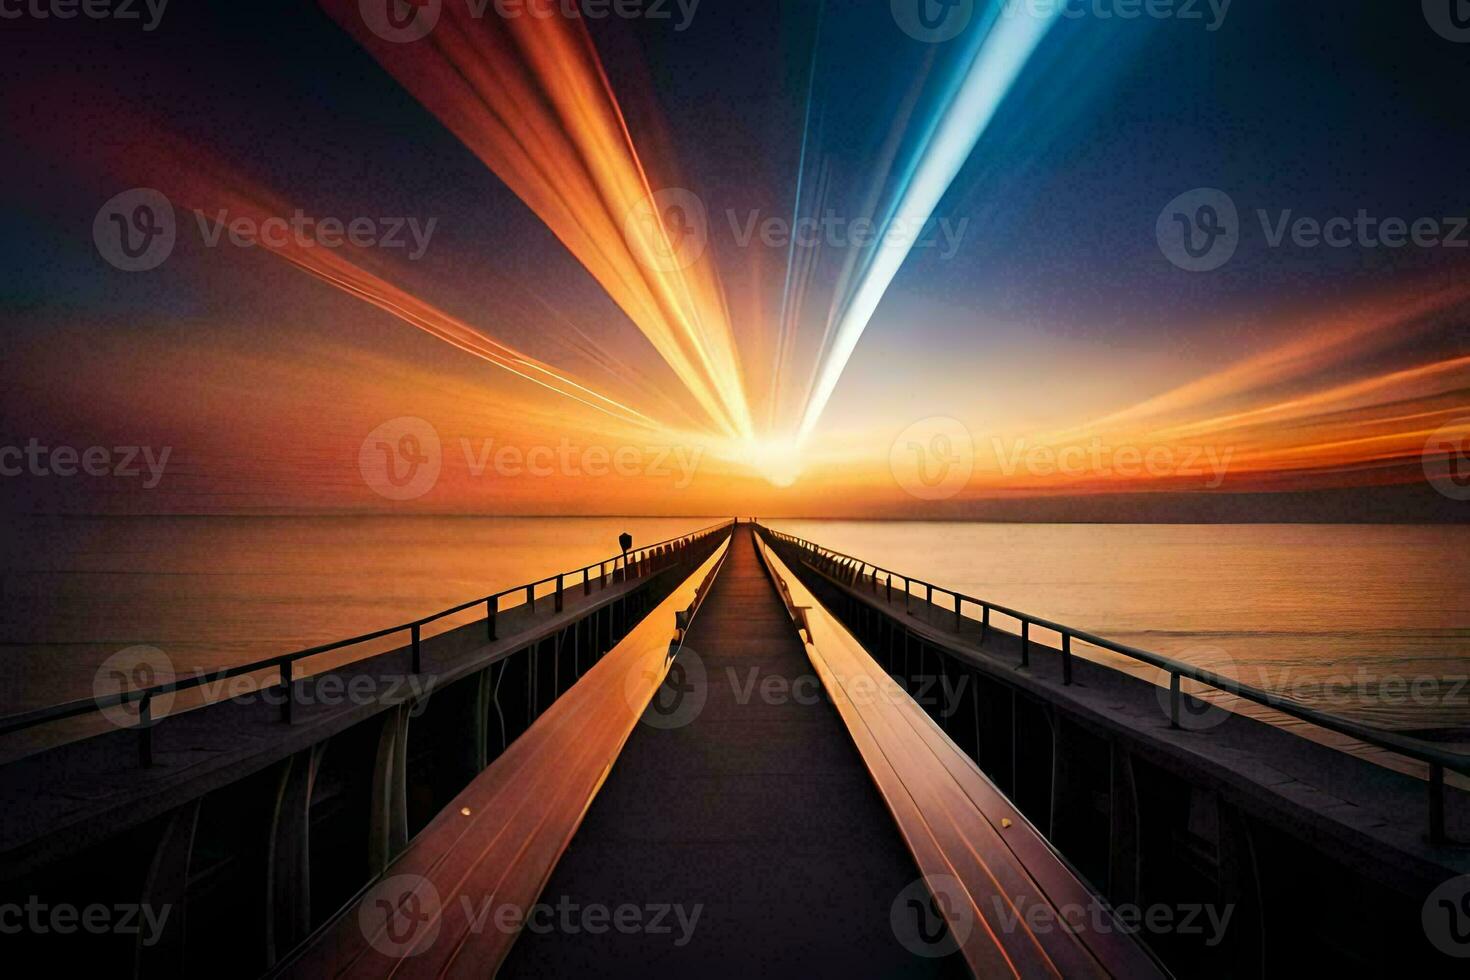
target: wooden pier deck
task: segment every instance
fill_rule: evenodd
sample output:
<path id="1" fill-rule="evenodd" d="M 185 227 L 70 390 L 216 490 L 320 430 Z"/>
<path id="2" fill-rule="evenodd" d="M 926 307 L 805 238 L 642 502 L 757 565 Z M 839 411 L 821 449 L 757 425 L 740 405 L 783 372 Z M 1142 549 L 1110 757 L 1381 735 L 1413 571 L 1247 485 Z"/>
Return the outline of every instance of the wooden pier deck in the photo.
<path id="1" fill-rule="evenodd" d="M 752 535 L 747 527 L 736 533 L 729 558 L 685 640 L 683 676 L 671 675 L 672 696 L 689 698 L 697 684 L 706 692 L 697 717 L 687 703 L 673 709 L 664 721 L 656 713 L 634 733 L 543 893 L 543 902 L 590 906 L 670 904 L 702 909 L 690 941 L 679 947 L 676 933 L 524 933 L 501 973 L 506 976 L 608 976 L 623 972 L 671 976 L 936 975 L 964 964 L 918 958 L 901 944 L 889 922 L 894 900 L 921 876 L 865 766 L 831 706 L 811 698 L 821 689 L 796 632 L 756 555 Z"/>
<path id="2" fill-rule="evenodd" d="M 475 601 L 403 626 L 234 670 L 282 698 L 236 697 L 168 716 L 156 731 L 129 727 L 0 766 L 0 864 L 12 895 L 64 902 L 79 887 L 187 909 L 151 944 L 127 937 L 49 945 L 53 961 L 110 964 L 128 956 L 148 975 L 195 975 L 225 942 L 240 953 L 220 975 L 362 978 L 795 974 L 1164 977 L 1168 966 L 1190 976 L 1272 975 L 1328 957 L 1339 973 L 1366 963 L 1407 964 L 1433 976 L 1447 942 L 1417 910 L 1464 871 L 1464 792 L 1450 784 L 1426 823 L 1392 816 L 1422 801 L 1426 784 L 1233 712 L 1211 728 L 1175 728 L 1184 699 L 1072 650 L 1087 643 L 1153 664 L 1152 655 L 974 599 L 900 577 L 897 590 L 868 565 L 768 529 L 727 522 L 635 554 L 627 572 L 590 567 Z M 332 665 L 318 659 L 407 631 L 412 645 Z M 1326 893 L 1355 895 L 1351 905 L 1300 914 Z M 1408 748 L 1410 756 L 1464 773 L 1458 758 Z M 1181 916 L 1138 936 L 1145 910 Z M 1207 909 L 1219 920 L 1207 936 L 1186 917 Z M 990 623 L 991 614 L 1019 617 L 1020 637 Z M 362 697 L 328 699 L 329 690 L 362 682 Z M 474 606 L 489 616 L 466 624 L 447 619 Z M 1059 650 L 1040 643 L 1046 629 L 1064 637 Z"/>
<path id="3" fill-rule="evenodd" d="M 729 542 L 570 690 L 416 838 L 398 861 L 282 971 L 297 977 L 775 976 L 846 973 L 857 976 L 1161 977 L 1152 959 L 1126 935 L 1081 936 L 1065 928 L 1032 928 L 1037 905 L 1054 913 L 1096 903 L 1088 887 L 918 709 L 869 703 L 854 714 L 849 682 L 855 671 L 877 677 L 882 670 L 854 646 L 823 660 L 798 632 L 783 597 L 790 593 L 761 560 L 751 529 L 742 526 Z M 676 657 L 668 656 L 674 613 L 704 595 Z"/>

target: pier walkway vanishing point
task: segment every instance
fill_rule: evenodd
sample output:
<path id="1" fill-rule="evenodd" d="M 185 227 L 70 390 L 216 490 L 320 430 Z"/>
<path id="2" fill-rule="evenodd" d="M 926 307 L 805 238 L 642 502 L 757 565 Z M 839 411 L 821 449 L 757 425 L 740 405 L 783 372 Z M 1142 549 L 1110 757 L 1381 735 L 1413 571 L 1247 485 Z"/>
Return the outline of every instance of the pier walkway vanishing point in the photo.
<path id="1" fill-rule="evenodd" d="M 339 643 L 0 718 L 0 733 L 30 735 L 104 714 L 111 728 L 0 764 L 0 904 L 116 902 L 174 911 L 151 933 L 17 936 L 58 969 L 103 969 L 144 977 L 412 977 L 852 974 L 1023 977 L 1259 977 L 1314 973 L 1450 975 L 1467 946 L 1456 897 L 1470 887 L 1469 760 L 1456 746 L 1368 728 L 1208 671 L 902 575 L 763 526 L 728 522 Z M 193 706 L 166 703 L 223 679 L 246 683 L 247 693 Z M 1322 735 L 1365 743 L 1397 761 L 1396 769 L 1322 743 Z M 1278 714 L 1270 720 L 1194 695 L 1187 683 Z M 1159 672 L 1153 680 L 1119 668 L 1119 658 Z"/>
<path id="2" fill-rule="evenodd" d="M 1063 908 L 1101 908 L 1101 903 L 1021 815 L 857 645 L 834 640 L 816 664 L 793 619 L 789 575 L 742 524 L 724 554 L 716 555 L 544 714 L 508 752 L 466 788 L 352 909 L 332 924 L 286 972 L 299 977 L 611 976 L 964 975 L 1044 977 L 1162 976 L 1153 960 L 1118 928 L 1075 932 L 1058 926 Z M 687 629 L 671 649 L 667 629 L 676 618 Z"/>

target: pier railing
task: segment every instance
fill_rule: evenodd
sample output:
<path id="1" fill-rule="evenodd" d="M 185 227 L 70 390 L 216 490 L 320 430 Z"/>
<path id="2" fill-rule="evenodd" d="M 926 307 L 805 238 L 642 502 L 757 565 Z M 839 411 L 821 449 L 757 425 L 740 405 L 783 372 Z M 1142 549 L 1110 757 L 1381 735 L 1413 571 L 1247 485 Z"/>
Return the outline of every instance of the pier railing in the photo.
<path id="1" fill-rule="evenodd" d="M 802 552 L 815 568 L 858 591 L 865 583 L 869 591 L 891 603 L 897 590 L 907 611 L 915 597 L 941 612 L 953 612 L 956 631 L 964 624 L 967 604 L 978 615 L 982 645 L 990 634 L 992 614 L 1000 614 L 1020 622 L 1020 667 L 1030 666 L 1033 627 L 1057 633 L 1061 639 L 1060 651 L 1064 685 L 1072 685 L 1074 640 L 1156 668 L 1170 675 L 1170 726 L 1178 729 L 1182 700 L 1181 680 L 1185 678 L 1325 729 L 1428 765 L 1429 837 L 1435 843 L 1445 842 L 1444 819 L 1445 779 L 1446 770 L 1470 776 L 1470 757 L 1422 740 L 1367 726 L 1171 657 L 1125 645 L 1051 620 L 937 585 L 760 525 L 761 532 Z M 952 598 L 953 610 L 934 604 L 935 596 Z"/>
<path id="2" fill-rule="evenodd" d="M 422 672 L 423 628 L 468 610 L 485 607 L 486 642 L 497 640 L 497 620 L 502 599 L 522 596 L 523 604 L 534 614 L 537 601 L 551 601 L 554 612 L 562 612 L 567 589 L 579 589 L 587 596 L 616 582 L 644 577 L 665 567 L 666 562 L 701 540 L 730 528 L 732 522 L 726 521 L 569 571 L 560 573 L 453 606 L 412 621 L 344 639 L 248 663 L 103 696 L 88 697 L 0 718 L 0 736 L 138 703 L 139 759 L 145 767 L 152 765 L 151 730 L 156 721 L 151 711 L 155 698 L 274 669 L 279 675 L 279 686 L 285 693 L 281 706 L 282 722 L 291 723 L 293 702 L 291 691 L 301 661 L 400 635 L 408 641 L 414 675 Z M 356 663 L 384 653 L 376 651 L 346 663 Z"/>

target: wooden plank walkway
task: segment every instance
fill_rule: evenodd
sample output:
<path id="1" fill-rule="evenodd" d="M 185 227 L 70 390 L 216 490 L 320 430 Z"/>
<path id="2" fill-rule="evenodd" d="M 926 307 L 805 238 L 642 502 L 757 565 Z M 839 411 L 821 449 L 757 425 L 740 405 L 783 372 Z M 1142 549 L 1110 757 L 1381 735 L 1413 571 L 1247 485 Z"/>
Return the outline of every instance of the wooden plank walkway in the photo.
<path id="1" fill-rule="evenodd" d="M 723 555 L 714 557 L 560 699 L 411 843 L 402 857 L 281 972 L 294 977 L 786 976 L 790 975 L 1088 977 L 1163 975 L 1131 939 L 1107 931 L 1080 936 L 1062 923 L 1065 904 L 1093 911 L 1097 902 L 1054 851 L 916 705 L 900 694 L 877 702 L 854 697 L 852 680 L 860 676 L 897 690 L 875 662 L 824 616 L 819 647 L 804 643 L 747 527 L 740 527 Z M 666 653 L 676 610 L 688 607 L 699 583 L 717 573 L 672 665 Z M 1034 929 L 1037 905 L 1052 913 Z"/>
<path id="2" fill-rule="evenodd" d="M 808 653 L 862 755 L 926 881 L 932 884 L 954 938 L 977 977 L 1161 977 L 1167 974 L 1125 932 L 1102 901 L 1096 897 L 1012 803 L 797 580 L 774 553 L 762 547 L 762 555 L 791 615 L 805 627 Z"/>
<path id="3" fill-rule="evenodd" d="M 633 736 L 541 896 L 543 904 L 580 909 L 634 907 L 682 907 L 686 921 L 699 910 L 691 933 L 609 929 L 604 932 L 526 931 L 502 971 L 503 976 L 908 976 L 965 973 L 963 961 L 916 957 L 898 938 L 889 919 L 896 900 L 916 883 L 920 875 L 839 717 L 823 699 L 800 640 L 758 560 L 748 526 L 736 532 L 729 558 L 688 635 L 669 689 L 659 692 L 666 714 L 651 712 Z M 762 688 L 791 695 L 762 696 Z"/>
<path id="4" fill-rule="evenodd" d="M 482 977 L 493 975 L 518 936 L 519 925 L 503 913 L 529 910 L 668 668 L 669 641 L 675 630 L 675 612 L 690 607 L 698 588 L 726 552 L 722 547 L 556 702 L 409 844 L 397 861 L 341 915 L 321 930 L 298 956 L 279 971 L 280 975 L 305 978 Z"/>

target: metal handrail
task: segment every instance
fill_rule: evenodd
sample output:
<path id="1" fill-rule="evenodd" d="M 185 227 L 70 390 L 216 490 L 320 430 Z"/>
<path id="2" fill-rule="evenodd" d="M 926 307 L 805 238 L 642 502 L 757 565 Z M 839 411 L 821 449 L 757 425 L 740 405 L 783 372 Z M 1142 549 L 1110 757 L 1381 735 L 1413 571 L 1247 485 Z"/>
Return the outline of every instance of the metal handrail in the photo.
<path id="1" fill-rule="evenodd" d="M 876 592 L 880 572 L 890 598 L 894 578 L 902 579 L 904 596 L 913 595 L 913 585 L 922 587 L 926 603 L 932 604 L 935 593 L 952 596 L 957 628 L 962 622 L 965 602 L 981 610 L 982 644 L 988 632 L 993 611 L 1021 622 L 1022 666 L 1029 665 L 1031 625 L 1058 633 L 1062 637 L 1063 685 L 1072 684 L 1072 640 L 1077 640 L 1165 671 L 1170 675 L 1170 724 L 1178 729 L 1181 703 L 1181 678 L 1186 678 L 1323 728 L 1428 765 L 1431 802 L 1431 840 L 1443 841 L 1444 770 L 1470 776 L 1470 755 L 1450 751 L 1429 742 L 1378 729 L 1307 706 L 1296 701 L 1170 657 L 1122 644 L 1083 630 L 1076 629 L 996 603 L 960 593 L 815 544 L 799 537 L 759 525 L 764 532 L 850 571 L 852 582 L 869 576 Z"/>
<path id="2" fill-rule="evenodd" d="M 293 666 L 301 660 L 405 632 L 411 637 L 414 674 L 421 673 L 420 643 L 422 627 L 483 604 L 487 607 L 488 638 L 494 641 L 496 615 L 501 598 L 525 593 L 527 606 L 534 612 L 536 588 L 556 583 L 555 609 L 561 611 L 566 578 L 581 575 L 584 594 L 591 594 L 591 571 L 598 570 L 603 589 L 607 583 L 607 569 L 611 566 L 615 580 L 621 559 L 626 580 L 628 568 L 641 569 L 655 553 L 678 543 L 682 548 L 732 525 L 729 520 L 598 562 L 473 600 L 401 625 L 388 627 L 345 639 L 185 678 L 110 695 L 80 699 L 0 717 L 0 736 L 141 701 L 139 727 L 147 729 L 153 722 L 150 710 L 153 698 L 270 669 L 280 670 L 280 684 L 288 689 L 293 681 Z M 283 718 L 290 721 L 291 698 L 282 704 Z"/>

